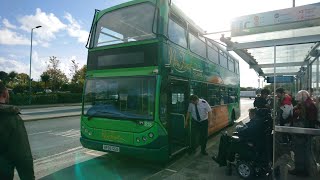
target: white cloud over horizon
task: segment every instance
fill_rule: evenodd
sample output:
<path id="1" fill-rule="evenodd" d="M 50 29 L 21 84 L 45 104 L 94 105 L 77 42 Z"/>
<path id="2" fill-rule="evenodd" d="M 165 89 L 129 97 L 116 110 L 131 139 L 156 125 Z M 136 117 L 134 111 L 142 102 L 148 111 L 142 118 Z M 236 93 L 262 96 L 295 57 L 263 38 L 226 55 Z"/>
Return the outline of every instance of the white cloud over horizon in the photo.
<path id="1" fill-rule="evenodd" d="M 1 19 L 3 26 L 0 26 L 0 44 L 7 45 L 30 45 L 30 35 L 31 29 L 37 26 L 43 26 L 40 28 L 33 30 L 33 35 L 37 37 L 33 41 L 33 45 L 40 45 L 44 47 L 49 47 L 53 41 L 57 39 L 59 33 L 61 37 L 65 35 L 62 34 L 65 33 L 72 38 L 76 38 L 79 43 L 85 43 L 90 33 L 82 28 L 78 20 L 77 20 L 69 13 L 67 11 L 63 17 L 66 21 L 65 23 L 60 20 L 55 14 L 42 11 L 40 8 L 36 8 L 35 14 L 20 16 L 22 17 L 17 18 L 18 25 L 12 24 L 9 20 L 5 18 Z"/>
<path id="2" fill-rule="evenodd" d="M 61 20 L 52 13 L 48 13 L 44 12 L 39 8 L 37 8 L 36 11 L 35 15 L 27 15 L 20 18 L 18 18 L 18 20 L 21 24 L 20 28 L 25 31 L 30 32 L 32 28 L 41 25 L 42 27 L 38 29 L 34 30 L 34 32 L 40 39 L 44 41 L 48 41 L 52 40 L 56 38 L 55 34 L 62 30 L 66 28 L 66 25 L 60 21 Z"/>
<path id="3" fill-rule="evenodd" d="M 72 37 L 74 37 L 78 38 L 78 42 L 86 43 L 84 42 L 86 42 L 89 35 L 90 34 L 86 31 L 81 29 L 81 27 L 78 21 L 75 20 L 70 13 L 66 13 L 64 17 L 64 18 L 68 20 L 70 24 L 68 24 L 67 29 L 68 34 Z"/>
<path id="4" fill-rule="evenodd" d="M 69 43 L 62 43 L 69 46 L 76 41 L 83 44 L 87 41 L 89 33 L 81 27 L 81 21 L 74 18 L 70 13 L 66 12 L 63 17 L 58 17 L 53 13 L 44 12 L 39 8 L 37 8 L 34 14 L 24 15 L 16 18 L 17 21 L 10 21 L 4 17 L 0 18 L 0 45 L 13 47 L 9 54 L 4 54 L 0 55 L 0 71 L 4 71 L 8 73 L 12 71 L 19 73 L 25 73 L 29 75 L 29 53 L 21 55 L 17 55 L 14 50 L 16 45 L 30 46 L 30 37 L 31 29 L 40 25 L 43 27 L 33 30 L 33 45 L 48 48 L 54 45 L 55 41 L 63 41 Z M 36 81 L 40 80 L 40 75 L 47 70 L 49 59 L 52 55 L 42 54 L 49 51 L 44 51 L 39 48 L 33 49 L 32 60 L 32 73 L 31 77 Z M 62 52 L 55 55 L 60 61 L 59 69 L 66 74 L 66 76 L 70 79 L 72 75 L 70 72 L 71 62 L 72 59 L 76 60 L 80 69 L 86 62 L 86 56 L 77 56 L 75 52 L 69 53 L 66 51 L 60 51 Z M 17 22 L 15 24 L 11 22 Z"/>
<path id="5" fill-rule="evenodd" d="M 24 36 L 20 34 L 10 30 L 6 28 L 4 29 L 0 29 L 0 44 L 9 45 L 30 45 L 30 40 Z"/>

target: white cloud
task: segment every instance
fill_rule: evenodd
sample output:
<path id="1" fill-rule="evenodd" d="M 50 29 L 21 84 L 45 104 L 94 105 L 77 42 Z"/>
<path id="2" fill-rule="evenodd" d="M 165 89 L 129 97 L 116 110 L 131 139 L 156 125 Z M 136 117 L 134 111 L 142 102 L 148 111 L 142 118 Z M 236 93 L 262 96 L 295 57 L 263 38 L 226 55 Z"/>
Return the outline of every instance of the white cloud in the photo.
<path id="1" fill-rule="evenodd" d="M 46 60 L 47 59 L 46 57 L 40 58 L 37 51 L 33 51 L 32 58 L 32 65 L 31 63 L 32 68 L 30 69 L 32 69 L 32 73 L 31 77 L 35 80 L 40 80 L 40 75 L 47 69 L 47 65 Z"/>
<path id="2" fill-rule="evenodd" d="M 23 36 L 19 34 L 8 29 L 0 29 L 0 44 L 11 45 L 28 45 L 30 44 L 30 40 Z"/>
<path id="3" fill-rule="evenodd" d="M 36 29 L 35 28 L 34 33 L 38 35 L 41 40 L 43 40 L 48 41 L 56 38 L 55 33 L 56 33 L 66 28 L 66 25 L 59 20 L 53 13 L 48 13 L 42 12 L 40 8 L 36 8 L 36 14 L 34 15 L 30 15 L 24 16 L 18 19 L 18 20 L 21 24 L 21 29 L 30 32 L 32 28 L 33 28 L 40 25 L 42 26 L 42 28 Z"/>
<path id="4" fill-rule="evenodd" d="M 14 57 L 10 56 L 9 58 L 0 57 L 0 67 L 2 67 L 1 70 L 6 72 L 8 73 L 12 71 L 14 71 L 18 73 L 25 73 L 29 75 L 29 70 L 30 66 L 29 61 L 22 62 L 17 59 Z M 33 52 L 31 69 L 32 69 L 31 73 L 31 77 L 36 81 L 40 79 L 40 75 L 45 71 L 47 66 L 45 61 L 44 60 L 39 58 L 38 53 L 35 51 Z"/>
<path id="5" fill-rule="evenodd" d="M 72 37 L 74 37 L 78 38 L 78 42 L 85 43 L 87 41 L 89 33 L 86 31 L 81 29 L 81 27 L 79 23 L 74 19 L 70 13 L 66 13 L 64 17 L 65 18 L 69 21 L 70 24 L 66 25 L 68 26 L 67 29 L 68 34 Z"/>
<path id="6" fill-rule="evenodd" d="M 28 74 L 29 67 L 28 65 L 18 61 L 19 60 L 11 59 L 5 59 L 7 58 L 0 57 L 0 64 L 1 70 L 6 72 L 8 73 L 12 71 L 14 71 L 18 73 L 24 73 Z"/>
<path id="7" fill-rule="evenodd" d="M 2 23 L 3 23 L 6 28 L 14 29 L 18 28 L 16 26 L 10 23 L 8 19 L 3 19 Z"/>

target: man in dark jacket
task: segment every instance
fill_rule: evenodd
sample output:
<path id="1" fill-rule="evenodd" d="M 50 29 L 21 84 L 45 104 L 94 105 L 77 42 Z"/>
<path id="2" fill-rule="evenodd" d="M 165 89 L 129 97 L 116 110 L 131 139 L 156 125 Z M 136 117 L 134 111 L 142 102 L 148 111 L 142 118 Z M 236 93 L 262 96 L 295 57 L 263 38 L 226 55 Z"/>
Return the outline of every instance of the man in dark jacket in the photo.
<path id="1" fill-rule="evenodd" d="M 264 129 L 267 127 L 264 127 L 264 119 L 262 114 L 267 114 L 265 113 L 261 113 L 262 111 L 261 109 L 258 113 L 256 108 L 251 108 L 250 110 L 249 108 L 249 113 L 250 121 L 242 126 L 238 125 L 236 128 L 239 137 L 246 139 L 255 143 L 256 144 L 259 151 L 262 151 L 263 147 L 263 143 L 265 144 L 263 137 L 265 132 Z M 231 145 L 231 137 L 226 134 L 225 134 L 220 137 L 220 141 L 218 154 L 217 156 L 213 156 L 212 159 L 217 162 L 220 166 L 222 166 L 226 165 L 226 161 L 230 153 L 231 155 L 233 150 L 234 149 L 230 149 Z"/>
<path id="2" fill-rule="evenodd" d="M 267 89 L 263 89 L 262 91 L 261 89 L 261 94 L 260 96 L 255 98 L 254 105 L 254 107 L 261 108 L 271 108 L 271 107 L 267 100 L 268 96 L 270 93 L 271 92 Z"/>
<path id="3" fill-rule="evenodd" d="M 13 179 L 14 175 L 14 167 L 17 171 L 21 180 L 31 180 L 35 179 L 34 175 L 33 162 L 30 146 L 27 133 L 23 122 L 19 115 L 19 110 L 16 106 L 8 105 L 9 99 L 9 95 L 8 91 L 2 82 L 0 82 L 0 179 Z"/>

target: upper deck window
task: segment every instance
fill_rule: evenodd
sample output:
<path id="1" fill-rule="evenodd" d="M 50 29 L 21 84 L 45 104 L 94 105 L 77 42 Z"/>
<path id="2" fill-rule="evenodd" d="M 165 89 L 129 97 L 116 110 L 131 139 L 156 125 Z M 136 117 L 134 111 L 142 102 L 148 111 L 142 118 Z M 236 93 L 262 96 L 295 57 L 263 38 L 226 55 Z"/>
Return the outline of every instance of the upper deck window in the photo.
<path id="1" fill-rule="evenodd" d="M 224 52 L 220 50 L 220 65 L 225 68 L 228 68 L 228 65 L 227 56 Z"/>
<path id="2" fill-rule="evenodd" d="M 217 48 L 213 45 L 211 44 L 213 43 L 208 42 L 208 56 L 209 60 L 218 64 L 219 64 L 219 55 L 218 50 L 219 52 L 218 48 Z"/>
<path id="3" fill-rule="evenodd" d="M 239 64 L 236 60 L 235 62 L 235 73 L 238 74 L 239 74 Z"/>
<path id="4" fill-rule="evenodd" d="M 195 53 L 203 57 L 206 57 L 206 45 L 204 41 L 205 40 L 200 40 L 197 35 L 192 34 L 194 33 L 189 33 L 190 43 L 190 50 Z"/>
<path id="5" fill-rule="evenodd" d="M 234 61 L 229 55 L 228 58 L 228 69 L 233 72 L 235 71 L 234 68 L 235 70 L 234 65 Z"/>
<path id="6" fill-rule="evenodd" d="M 133 5 L 106 13 L 98 20 L 96 27 L 96 32 L 94 37 L 93 35 L 93 44 L 90 46 L 96 47 L 109 45 L 129 42 L 133 41 L 137 41 L 154 38 L 157 36 L 152 31 L 157 29 L 152 25 L 156 25 L 155 8 L 156 7 L 149 3 L 143 3 L 141 4 Z"/>
<path id="7" fill-rule="evenodd" d="M 179 22 L 178 18 L 174 17 L 174 15 L 171 15 L 169 19 L 168 32 L 169 39 L 173 42 L 185 48 L 187 48 L 187 43 L 186 28 L 186 24 L 182 22 Z"/>

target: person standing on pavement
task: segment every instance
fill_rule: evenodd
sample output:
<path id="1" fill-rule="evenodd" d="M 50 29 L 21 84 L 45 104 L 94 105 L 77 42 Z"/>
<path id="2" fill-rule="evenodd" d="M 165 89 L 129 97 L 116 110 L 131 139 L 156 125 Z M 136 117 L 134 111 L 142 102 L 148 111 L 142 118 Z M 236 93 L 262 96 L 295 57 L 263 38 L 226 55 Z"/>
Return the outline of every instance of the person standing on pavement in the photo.
<path id="1" fill-rule="evenodd" d="M 254 105 L 254 107 L 261 108 L 271 108 L 271 107 L 267 100 L 268 96 L 270 93 L 271 92 L 267 89 L 263 89 L 262 91 L 261 89 L 261 94 L 260 96 L 255 98 Z"/>
<path id="2" fill-rule="evenodd" d="M 0 83 L 0 179 L 9 180 L 13 179 L 14 175 L 14 167 L 17 171 L 21 180 L 34 180 L 35 178 L 34 174 L 33 159 L 26 129 L 22 120 L 19 115 L 19 110 L 16 106 L 8 105 L 9 101 L 9 94 L 7 89 L 1 81 Z"/>
<path id="3" fill-rule="evenodd" d="M 279 107 L 277 111 L 277 120 L 281 127 L 282 126 L 283 126 L 291 122 L 290 121 L 290 120 L 293 115 L 293 111 L 292 98 L 287 94 L 286 94 L 284 89 L 283 88 L 279 88 L 275 90 L 278 98 L 278 107 Z"/>
<path id="4" fill-rule="evenodd" d="M 312 161 L 311 152 L 311 136 L 306 134 L 294 134 L 292 138 L 293 146 L 294 157 L 295 169 L 288 172 L 291 174 L 299 176 L 309 176 L 311 172 L 310 171 L 311 159 Z M 306 90 L 301 90 L 296 94 L 296 99 L 298 103 L 294 108 L 293 119 L 293 126 L 303 128 L 314 128 L 317 120 L 317 109 L 314 103 L 309 94 Z"/>
<path id="5" fill-rule="evenodd" d="M 210 119 L 212 115 L 210 106 L 207 102 L 207 101 L 203 99 L 199 99 L 197 95 L 191 95 L 190 97 L 190 101 L 185 121 L 185 127 L 188 127 L 189 117 L 190 119 L 190 112 L 192 117 L 191 124 L 192 133 L 191 136 L 191 153 L 195 152 L 196 146 L 196 140 L 199 136 L 199 140 L 201 147 L 201 154 L 204 155 L 208 155 L 207 150 L 206 152 L 206 147 L 208 135 L 208 119 Z"/>

